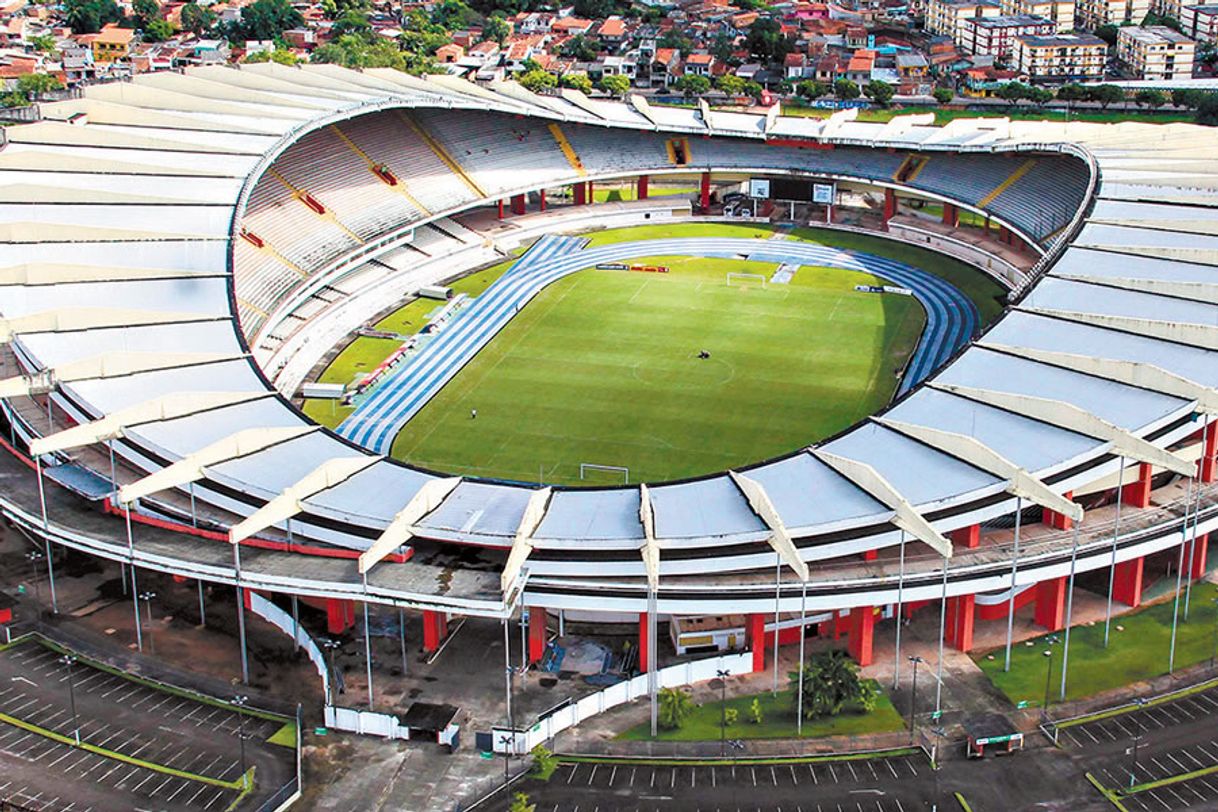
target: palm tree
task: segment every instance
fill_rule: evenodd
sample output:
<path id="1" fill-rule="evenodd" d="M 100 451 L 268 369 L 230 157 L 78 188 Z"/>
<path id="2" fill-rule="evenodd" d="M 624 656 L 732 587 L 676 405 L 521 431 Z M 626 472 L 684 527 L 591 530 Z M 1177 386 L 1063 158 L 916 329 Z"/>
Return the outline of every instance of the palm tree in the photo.
<path id="1" fill-rule="evenodd" d="M 867 706 L 871 691 L 859 678 L 857 665 L 841 650 L 833 650 L 813 655 L 803 667 L 803 711 L 805 719 L 838 714 L 848 703 L 857 702 Z M 788 674 L 793 686 L 798 690 L 799 672 Z"/>
<path id="2" fill-rule="evenodd" d="M 671 730 L 679 729 L 683 722 L 693 710 L 695 705 L 689 694 L 685 691 L 678 688 L 662 688 L 658 694 L 658 723 L 660 727 Z"/>

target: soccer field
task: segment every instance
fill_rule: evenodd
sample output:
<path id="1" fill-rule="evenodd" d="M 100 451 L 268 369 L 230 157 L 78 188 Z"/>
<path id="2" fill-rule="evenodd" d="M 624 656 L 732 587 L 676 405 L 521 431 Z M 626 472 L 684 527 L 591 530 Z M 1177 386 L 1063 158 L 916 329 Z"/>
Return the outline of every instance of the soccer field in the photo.
<path id="1" fill-rule="evenodd" d="M 926 317 L 913 298 L 856 292 L 854 285 L 878 283 L 872 276 L 844 270 L 802 267 L 788 285 L 727 286 L 727 271 L 772 275 L 775 265 L 727 259 L 652 256 L 637 261 L 671 266 L 669 275 L 587 269 L 548 286 L 407 425 L 393 445 L 393 456 L 424 467 L 461 474 L 578 485 L 580 462 L 629 467 L 631 482 L 675 479 L 736 467 L 790 451 L 833 434 L 888 403 L 897 384 L 896 374 L 914 349 Z M 621 478 L 603 475 L 582 484 L 608 484 Z M 697 358 L 703 348 L 711 358 Z"/>

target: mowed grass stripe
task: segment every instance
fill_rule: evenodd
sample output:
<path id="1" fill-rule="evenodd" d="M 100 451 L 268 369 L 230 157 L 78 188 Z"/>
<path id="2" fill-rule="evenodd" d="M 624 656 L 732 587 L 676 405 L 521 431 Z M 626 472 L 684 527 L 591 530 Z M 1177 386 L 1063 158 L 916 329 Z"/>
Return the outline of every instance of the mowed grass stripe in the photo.
<path id="1" fill-rule="evenodd" d="M 684 257 L 645 257 L 638 261 L 672 266 L 670 275 L 588 270 L 560 280 L 543 291 L 408 424 L 393 445 L 393 455 L 423 467 L 517 480 L 576 484 L 580 462 L 630 466 L 632 479 L 664 480 L 707 473 L 781 454 L 835 432 L 886 404 L 896 387 L 895 374 L 914 348 L 926 319 L 921 307 L 911 298 L 860 293 L 853 286 L 877 281 L 870 275 L 834 269 L 803 268 L 791 286 L 728 287 L 728 270 L 771 276 L 774 264 Z M 703 347 L 712 353 L 709 361 L 695 358 Z"/>

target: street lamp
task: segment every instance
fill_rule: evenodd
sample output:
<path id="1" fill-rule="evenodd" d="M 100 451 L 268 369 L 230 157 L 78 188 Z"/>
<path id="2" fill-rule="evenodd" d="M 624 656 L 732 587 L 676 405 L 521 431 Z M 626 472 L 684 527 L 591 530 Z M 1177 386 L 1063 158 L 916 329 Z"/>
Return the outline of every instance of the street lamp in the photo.
<path id="1" fill-rule="evenodd" d="M 503 746 L 504 758 L 504 776 L 505 784 L 509 779 L 509 769 L 511 750 L 514 749 L 515 739 L 515 731 L 513 730 L 510 736 L 506 734 L 500 736 L 499 742 Z"/>
<path id="2" fill-rule="evenodd" d="M 1218 597 L 1212 599 L 1215 607 L 1215 620 L 1213 630 L 1213 644 L 1210 661 L 1210 669 L 1214 670 L 1216 660 L 1218 660 Z"/>
<path id="3" fill-rule="evenodd" d="M 41 600 L 37 574 L 38 570 L 38 563 L 44 556 L 42 552 L 35 550 L 26 553 L 26 558 L 31 564 L 31 583 L 34 587 L 36 604 L 40 604 Z"/>
<path id="4" fill-rule="evenodd" d="M 244 714 L 243 709 L 248 701 L 248 696 L 244 695 L 235 695 L 231 701 L 231 703 L 236 709 L 239 721 L 239 725 L 238 736 L 239 740 L 242 783 L 243 787 L 245 786 L 247 781 L 246 776 L 247 771 L 246 762 L 244 722 Z"/>
<path id="5" fill-rule="evenodd" d="M 74 688 L 73 665 L 78 661 L 74 655 L 66 654 L 59 660 L 67 669 L 67 675 L 70 705 L 75 742 L 78 747 L 81 743 L 81 740 L 74 694 Z"/>
<path id="6" fill-rule="evenodd" d="M 334 651 L 341 645 L 338 641 L 331 638 L 321 638 L 316 642 L 327 651 L 328 673 L 328 677 L 326 681 L 327 695 L 327 701 L 332 707 L 335 703 L 335 697 L 333 684 L 335 679 L 334 656 Z"/>
<path id="7" fill-rule="evenodd" d="M 1130 770 L 1130 774 L 1129 786 L 1132 787 L 1136 784 L 1136 770 L 1138 766 L 1138 748 L 1142 735 L 1134 735 L 1132 738 L 1132 747 L 1130 751 L 1132 754 L 1132 766 Z M 1135 701 L 1140 710 L 1145 708 L 1146 700 L 1138 697 Z M 1144 728 L 1139 721 L 1139 728 Z"/>
<path id="8" fill-rule="evenodd" d="M 156 593 L 151 591 L 146 591 L 139 594 L 139 599 L 144 601 L 146 605 L 147 615 L 147 620 L 149 625 L 148 634 L 149 649 L 151 651 L 153 647 L 152 632 L 152 626 L 153 620 L 151 610 L 151 600 L 156 597 Z M 137 616 L 137 623 L 140 622 Z"/>
<path id="9" fill-rule="evenodd" d="M 913 670 L 911 690 L 911 698 L 909 715 L 910 733 L 910 741 L 914 741 L 915 727 L 916 691 L 917 681 L 918 665 L 926 662 L 921 656 L 914 655 L 907 658 L 913 665 Z"/>
<path id="10" fill-rule="evenodd" d="M 1053 649 L 1047 649 L 1042 653 L 1047 659 L 1047 669 L 1045 695 L 1042 707 L 1042 712 L 1047 719 L 1048 711 L 1050 703 L 1050 689 L 1053 664 Z"/>
<path id="11" fill-rule="evenodd" d="M 731 674 L 730 670 L 726 669 L 717 669 L 716 674 L 721 683 L 721 757 L 726 756 L 726 680 Z"/>

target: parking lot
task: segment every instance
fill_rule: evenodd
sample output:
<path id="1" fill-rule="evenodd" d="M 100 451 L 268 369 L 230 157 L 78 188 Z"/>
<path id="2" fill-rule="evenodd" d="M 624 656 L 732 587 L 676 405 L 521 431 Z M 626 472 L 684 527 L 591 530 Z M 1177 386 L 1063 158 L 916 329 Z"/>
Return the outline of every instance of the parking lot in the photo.
<path id="1" fill-rule="evenodd" d="M 254 768 L 255 790 L 249 803 L 274 792 L 295 774 L 295 748 L 267 741 L 284 726 L 284 720 L 251 713 L 239 713 L 230 704 L 210 702 L 182 692 L 169 691 L 77 661 L 69 664 L 61 653 L 31 640 L 0 652 L 0 798 L 38 811 L 128 808 L 198 810 L 227 809 L 239 795 L 237 789 L 208 782 L 238 782 L 244 771 Z M 105 750 L 100 753 L 82 749 L 41 732 L 46 731 Z"/>
<path id="2" fill-rule="evenodd" d="M 909 812 L 929 808 L 936 796 L 936 777 L 923 757 L 910 755 L 871 759 L 753 764 L 742 762 L 725 766 L 669 766 L 594 764 L 562 764 L 547 784 L 536 783 L 527 789 L 539 812 L 600 812 L 671 809 L 729 812 L 761 810 L 787 810 L 791 812 Z"/>

